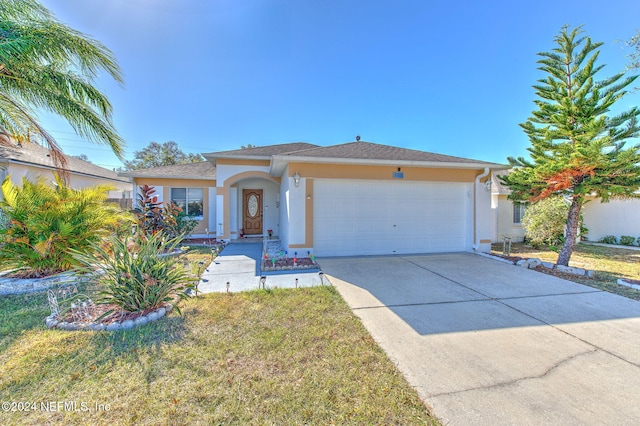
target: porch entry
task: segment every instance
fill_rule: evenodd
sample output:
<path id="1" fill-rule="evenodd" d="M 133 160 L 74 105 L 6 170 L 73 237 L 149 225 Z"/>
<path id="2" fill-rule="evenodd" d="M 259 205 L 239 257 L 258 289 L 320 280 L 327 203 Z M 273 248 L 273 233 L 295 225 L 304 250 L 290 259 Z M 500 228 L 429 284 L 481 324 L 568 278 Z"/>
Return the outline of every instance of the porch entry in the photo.
<path id="1" fill-rule="evenodd" d="M 243 226 L 245 235 L 259 235 L 263 234 L 263 189 L 243 189 Z"/>

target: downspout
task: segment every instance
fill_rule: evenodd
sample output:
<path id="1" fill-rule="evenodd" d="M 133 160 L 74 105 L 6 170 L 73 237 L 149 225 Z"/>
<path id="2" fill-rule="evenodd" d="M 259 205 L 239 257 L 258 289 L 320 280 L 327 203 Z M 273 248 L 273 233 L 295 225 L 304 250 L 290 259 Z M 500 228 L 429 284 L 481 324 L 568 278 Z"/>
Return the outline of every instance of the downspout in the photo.
<path id="1" fill-rule="evenodd" d="M 490 171 L 489 167 L 485 167 L 483 173 L 475 177 L 474 192 L 474 239 L 473 250 L 476 251 L 480 248 L 480 242 L 478 236 L 478 226 L 479 222 L 477 194 L 479 185 L 481 179 L 489 175 Z"/>

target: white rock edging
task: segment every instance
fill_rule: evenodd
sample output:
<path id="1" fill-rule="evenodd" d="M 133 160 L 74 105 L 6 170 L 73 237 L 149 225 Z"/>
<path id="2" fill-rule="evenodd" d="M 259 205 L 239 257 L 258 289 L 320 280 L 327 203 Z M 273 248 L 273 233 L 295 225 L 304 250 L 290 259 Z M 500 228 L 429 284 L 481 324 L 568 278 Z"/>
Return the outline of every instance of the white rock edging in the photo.
<path id="1" fill-rule="evenodd" d="M 71 272 L 66 272 L 51 276 L 40 278 L 10 278 L 5 276 L 8 272 L 0 274 L 0 295 L 20 294 L 36 292 L 46 290 L 53 286 L 88 281 L 90 277 L 80 277 Z"/>
<path id="2" fill-rule="evenodd" d="M 495 256 L 487 253 L 481 252 L 474 252 L 475 254 L 498 261 L 505 263 L 512 264 L 512 265 L 515 264 L 511 261 L 497 256 Z"/>
<path id="3" fill-rule="evenodd" d="M 626 286 L 636 290 L 640 290 L 640 285 L 628 282 L 623 279 L 618 279 L 617 282 L 617 284 Z"/>
<path id="4" fill-rule="evenodd" d="M 590 278 L 594 276 L 594 271 L 581 268 L 559 265 L 549 262 L 544 262 L 537 258 L 521 259 L 515 262 L 501 257 L 486 253 L 478 252 L 473 253 L 495 260 L 514 265 L 527 269 L 534 269 L 539 266 L 542 266 L 548 269 L 556 270 L 560 272 L 567 273 L 579 276 L 585 276 Z"/>
<path id="5" fill-rule="evenodd" d="M 172 310 L 173 305 L 169 304 L 166 308 L 162 307 L 145 315 L 138 317 L 134 320 L 126 320 L 122 322 L 114 322 L 108 325 L 100 323 L 71 323 L 63 321 L 59 321 L 51 315 L 45 319 L 46 326 L 49 328 L 57 328 L 69 331 L 81 330 L 96 331 L 111 331 L 126 330 L 138 327 L 151 322 L 158 320 L 163 317 Z"/>

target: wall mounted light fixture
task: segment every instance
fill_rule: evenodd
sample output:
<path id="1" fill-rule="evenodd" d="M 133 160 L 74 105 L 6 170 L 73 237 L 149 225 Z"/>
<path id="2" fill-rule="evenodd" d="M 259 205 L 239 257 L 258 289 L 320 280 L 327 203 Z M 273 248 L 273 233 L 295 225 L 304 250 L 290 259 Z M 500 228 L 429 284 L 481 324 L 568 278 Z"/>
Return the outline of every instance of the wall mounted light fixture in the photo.
<path id="1" fill-rule="evenodd" d="M 293 177 L 294 181 L 294 185 L 297 187 L 299 187 L 300 182 L 300 178 L 301 178 L 297 170 Z"/>
<path id="2" fill-rule="evenodd" d="M 486 191 L 491 191 L 492 184 L 492 180 L 490 179 L 488 179 L 485 183 L 485 187 Z"/>

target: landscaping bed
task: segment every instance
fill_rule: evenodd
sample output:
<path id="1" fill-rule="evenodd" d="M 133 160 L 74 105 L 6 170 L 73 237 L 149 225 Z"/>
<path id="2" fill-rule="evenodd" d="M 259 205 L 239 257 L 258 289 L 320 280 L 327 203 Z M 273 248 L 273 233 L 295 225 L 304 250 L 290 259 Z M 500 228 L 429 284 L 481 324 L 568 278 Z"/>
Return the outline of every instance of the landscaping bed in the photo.
<path id="1" fill-rule="evenodd" d="M 261 271 L 265 272 L 276 271 L 296 270 L 313 269 L 319 269 L 319 265 L 311 258 L 299 258 L 295 259 L 295 263 L 293 258 L 281 258 L 279 259 L 263 259 L 261 267 Z"/>
<path id="2" fill-rule="evenodd" d="M 72 310 L 63 315 L 57 316 L 52 314 L 44 320 L 48 328 L 57 328 L 69 331 L 83 330 L 100 331 L 111 331 L 126 330 L 144 325 L 148 323 L 161 319 L 168 312 L 172 310 L 173 305 L 165 302 L 162 306 L 151 308 L 138 312 L 127 312 L 121 311 L 117 305 L 109 304 L 91 305 L 88 307 L 81 307 L 82 314 L 80 315 Z"/>
<path id="3" fill-rule="evenodd" d="M 593 277 L 581 276 L 539 266 L 535 269 L 541 272 L 556 276 L 636 300 L 640 300 L 640 290 L 617 284 L 619 279 L 631 282 L 638 281 L 640 277 L 640 251 L 602 245 L 594 245 L 586 243 L 580 243 L 575 246 L 570 263 L 571 267 L 594 271 Z M 546 262 L 556 263 L 558 253 L 545 248 L 535 248 L 523 243 L 512 243 L 510 257 L 517 258 L 536 258 Z M 492 245 L 492 254 L 502 256 L 502 243 Z"/>

